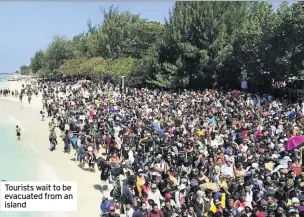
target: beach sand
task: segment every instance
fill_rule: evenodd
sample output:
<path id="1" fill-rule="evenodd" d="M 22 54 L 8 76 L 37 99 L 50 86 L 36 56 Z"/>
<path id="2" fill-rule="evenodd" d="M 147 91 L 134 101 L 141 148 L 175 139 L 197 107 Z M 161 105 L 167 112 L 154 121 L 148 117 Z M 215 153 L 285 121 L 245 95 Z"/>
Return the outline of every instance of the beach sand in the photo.
<path id="1" fill-rule="evenodd" d="M 78 211 L 61 213 L 55 212 L 44 212 L 39 216 L 46 217 L 68 217 L 99 216 L 100 212 L 99 208 L 102 197 L 100 190 L 100 186 L 99 171 L 93 172 L 86 171 L 79 168 L 77 162 L 72 161 L 74 151 L 69 154 L 63 153 L 63 147 L 62 142 L 59 142 L 58 148 L 55 152 L 50 152 L 48 138 L 49 134 L 48 123 L 48 119 L 41 121 L 40 111 L 42 107 L 41 98 L 41 93 L 38 97 L 34 96 L 31 104 L 28 104 L 27 99 L 24 99 L 23 103 L 20 103 L 18 99 L 13 97 L 4 97 L 0 99 L 0 114 L 3 114 L 22 129 L 22 144 L 35 153 L 40 162 L 37 164 L 36 168 L 29 168 L 29 170 L 35 170 L 37 175 L 36 181 L 78 181 Z M 19 88 L 21 82 L 12 82 L 8 85 L 11 90 Z M 60 141 L 59 136 L 57 141 Z"/>

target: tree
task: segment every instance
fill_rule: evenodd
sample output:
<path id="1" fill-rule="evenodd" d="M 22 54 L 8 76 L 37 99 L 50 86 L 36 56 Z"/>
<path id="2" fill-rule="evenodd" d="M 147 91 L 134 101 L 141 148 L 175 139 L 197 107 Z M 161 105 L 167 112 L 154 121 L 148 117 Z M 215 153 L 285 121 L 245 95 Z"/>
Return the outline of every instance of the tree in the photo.
<path id="1" fill-rule="evenodd" d="M 144 19 L 138 14 L 133 14 L 127 11 L 122 12 L 112 6 L 107 10 L 101 9 L 103 17 L 103 22 L 94 26 L 89 19 L 87 30 L 77 35 L 71 40 L 56 36 L 45 51 L 37 51 L 31 61 L 30 67 L 33 72 L 43 76 L 60 74 L 101 76 L 108 74 L 117 79 L 121 76 L 126 76 L 129 84 L 140 86 L 151 85 L 172 88 L 176 87 L 191 88 L 239 88 L 241 81 L 247 80 L 250 89 L 258 91 L 271 87 L 273 81 L 282 81 L 292 76 L 297 76 L 303 74 L 304 47 L 302 43 L 304 39 L 304 15 L 303 3 L 299 2 L 290 6 L 284 1 L 278 10 L 274 10 L 271 4 L 266 2 L 226 2 L 215 1 L 211 2 L 176 2 L 164 25 L 160 23 Z M 29 70 L 23 67 L 21 71 L 25 73 Z"/>
<path id="2" fill-rule="evenodd" d="M 248 9 L 248 2 L 177 2 L 166 23 L 165 29 L 164 44 L 160 49 L 159 60 L 162 64 L 163 73 L 168 74 L 175 77 L 175 83 L 180 86 L 199 87 L 203 86 L 210 87 L 218 77 L 218 73 L 224 66 L 224 62 L 231 53 L 232 49 L 232 43 L 235 37 L 236 30 L 245 22 Z"/>
<path id="3" fill-rule="evenodd" d="M 30 66 L 32 70 L 33 73 L 37 73 L 41 68 L 45 67 L 45 61 L 44 52 L 41 50 L 40 50 L 36 52 L 33 58 L 31 58 L 31 62 Z"/>
<path id="4" fill-rule="evenodd" d="M 46 68 L 49 72 L 57 74 L 60 66 L 61 65 L 67 60 L 74 58 L 75 56 L 74 50 L 72 46 L 72 42 L 63 37 L 59 37 L 57 36 L 55 37 L 54 37 L 52 42 L 50 43 L 45 52 L 45 60 Z"/>
<path id="5" fill-rule="evenodd" d="M 26 65 L 22 65 L 20 68 L 20 74 L 23 75 L 27 75 L 31 74 L 31 67 Z"/>

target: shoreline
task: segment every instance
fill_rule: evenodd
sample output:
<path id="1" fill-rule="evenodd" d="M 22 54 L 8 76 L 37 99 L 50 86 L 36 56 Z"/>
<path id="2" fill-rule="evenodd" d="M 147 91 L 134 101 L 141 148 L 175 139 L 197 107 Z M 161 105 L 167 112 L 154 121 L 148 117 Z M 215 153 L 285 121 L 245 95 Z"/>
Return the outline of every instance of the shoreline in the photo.
<path id="1" fill-rule="evenodd" d="M 66 212 L 62 213 L 54 212 L 48 212 L 40 213 L 44 217 L 72 217 L 95 216 L 100 216 L 99 208 L 102 196 L 101 192 L 99 190 L 100 182 L 99 175 L 99 171 L 94 172 L 84 171 L 78 167 L 78 163 L 71 161 L 73 157 L 73 151 L 69 154 L 63 153 L 63 147 L 62 142 L 58 139 L 59 144 L 57 150 L 53 152 L 49 151 L 48 137 L 49 133 L 48 125 L 47 125 L 49 118 L 42 122 L 39 112 L 42 106 L 41 101 L 41 93 L 37 96 L 39 97 L 33 96 L 31 104 L 28 104 L 26 99 L 21 104 L 18 98 L 10 96 L 4 97 L 0 97 L 0 113 L 5 115 L 12 121 L 23 129 L 22 137 L 27 144 L 22 144 L 28 147 L 37 157 L 39 159 L 39 163 L 35 169 L 37 176 L 35 181 L 60 181 L 77 181 L 78 185 L 78 212 Z M 9 85 L 7 88 L 12 90 L 17 88 Z"/>

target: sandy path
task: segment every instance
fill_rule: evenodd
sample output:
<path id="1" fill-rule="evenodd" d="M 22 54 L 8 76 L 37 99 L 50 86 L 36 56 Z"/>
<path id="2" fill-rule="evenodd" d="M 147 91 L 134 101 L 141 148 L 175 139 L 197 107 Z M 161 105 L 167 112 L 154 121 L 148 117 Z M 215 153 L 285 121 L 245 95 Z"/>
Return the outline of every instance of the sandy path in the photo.
<path id="1" fill-rule="evenodd" d="M 63 148 L 62 144 L 59 145 L 57 150 L 53 152 L 49 151 L 48 137 L 49 133 L 48 128 L 48 121 L 40 121 L 41 117 L 39 113 L 41 106 L 41 101 L 40 97 L 35 97 L 34 95 L 32 103 L 30 106 L 25 99 L 23 103 L 19 103 L 16 98 L 4 100 L 0 100 L 0 113 L 5 114 L 14 122 L 19 125 L 24 130 L 22 133 L 22 140 L 24 140 L 29 149 L 36 153 L 41 160 L 41 162 L 36 168 L 38 176 L 37 175 L 37 180 L 53 181 L 55 180 L 68 181 L 78 181 L 78 212 L 54 213 L 40 213 L 45 217 L 66 217 L 64 216 L 70 217 L 99 216 L 99 207 L 102 195 L 98 188 L 100 183 L 99 172 L 97 169 L 96 173 L 85 171 L 79 168 L 77 163 L 71 160 L 73 151 L 70 155 L 63 153 Z"/>

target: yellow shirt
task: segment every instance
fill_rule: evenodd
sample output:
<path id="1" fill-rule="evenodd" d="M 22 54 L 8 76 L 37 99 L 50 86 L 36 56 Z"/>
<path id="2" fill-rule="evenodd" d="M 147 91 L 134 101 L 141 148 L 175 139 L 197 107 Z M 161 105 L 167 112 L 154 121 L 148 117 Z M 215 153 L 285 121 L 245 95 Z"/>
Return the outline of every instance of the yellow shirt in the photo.
<path id="1" fill-rule="evenodd" d="M 202 136 L 206 133 L 205 132 L 204 130 L 201 130 L 197 131 L 197 133 L 198 136 Z"/>
<path id="2" fill-rule="evenodd" d="M 142 190 L 141 186 L 145 184 L 145 180 L 144 177 L 138 177 L 136 184 L 136 185 L 139 195 L 140 198 L 142 195 Z"/>

